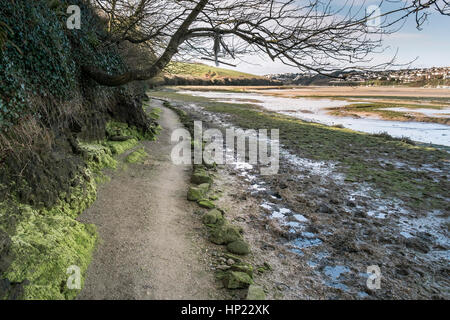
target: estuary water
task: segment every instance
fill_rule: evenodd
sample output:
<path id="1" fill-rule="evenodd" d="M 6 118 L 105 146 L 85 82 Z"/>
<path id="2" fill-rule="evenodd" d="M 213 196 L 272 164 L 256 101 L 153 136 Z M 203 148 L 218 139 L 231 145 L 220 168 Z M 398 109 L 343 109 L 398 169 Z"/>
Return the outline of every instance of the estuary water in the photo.
<path id="1" fill-rule="evenodd" d="M 450 126 L 441 124 L 422 122 L 414 122 L 392 121 L 377 119 L 364 118 L 342 117 L 335 116 L 328 114 L 326 109 L 332 107 L 341 107 L 355 102 L 353 101 L 337 100 L 322 98 L 291 98 L 271 96 L 258 93 L 243 93 L 211 91 L 196 91 L 184 90 L 179 93 L 210 98 L 222 102 L 242 104 L 252 104 L 260 106 L 265 109 L 287 115 L 307 121 L 321 123 L 327 125 L 339 125 L 357 131 L 368 133 L 380 133 L 385 132 L 394 137 L 406 137 L 412 140 L 424 143 L 429 143 L 439 145 L 450 146 Z M 440 115 L 449 113 L 449 109 L 439 110 Z M 429 117 L 432 114 L 427 109 Z"/>

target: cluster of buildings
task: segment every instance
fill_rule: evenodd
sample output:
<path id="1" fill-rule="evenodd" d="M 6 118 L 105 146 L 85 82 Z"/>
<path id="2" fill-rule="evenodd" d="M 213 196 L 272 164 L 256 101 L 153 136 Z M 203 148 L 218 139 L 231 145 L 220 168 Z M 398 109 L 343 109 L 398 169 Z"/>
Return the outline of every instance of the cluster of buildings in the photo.
<path id="1" fill-rule="evenodd" d="M 363 83 L 373 81 L 404 83 L 410 83 L 434 80 L 450 80 L 450 67 L 433 67 L 431 68 L 424 68 L 410 69 L 375 71 L 362 71 L 340 72 L 336 72 L 332 75 L 339 77 L 339 79 L 328 78 L 329 84 L 347 82 L 358 82 Z M 277 80 L 284 83 L 297 84 L 302 84 L 313 83 L 320 80 L 322 82 L 325 80 L 323 76 L 300 73 L 286 73 L 282 74 L 270 74 L 265 76 L 271 80 Z"/>

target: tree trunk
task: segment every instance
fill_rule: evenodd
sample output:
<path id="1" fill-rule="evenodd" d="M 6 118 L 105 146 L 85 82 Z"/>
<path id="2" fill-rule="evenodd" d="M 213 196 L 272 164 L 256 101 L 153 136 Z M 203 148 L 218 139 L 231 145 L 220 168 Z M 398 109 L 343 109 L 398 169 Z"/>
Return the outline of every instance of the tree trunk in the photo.
<path id="1" fill-rule="evenodd" d="M 132 81 L 143 80 L 148 80 L 158 75 L 171 60 L 174 54 L 177 53 L 179 47 L 185 39 L 190 26 L 195 20 L 199 14 L 205 7 L 209 0 L 200 0 L 198 3 L 171 38 L 164 52 L 159 59 L 148 68 L 143 70 L 132 70 L 119 75 L 110 75 L 92 66 L 83 66 L 82 69 L 87 75 L 101 85 L 110 86 L 118 86 L 123 85 Z"/>

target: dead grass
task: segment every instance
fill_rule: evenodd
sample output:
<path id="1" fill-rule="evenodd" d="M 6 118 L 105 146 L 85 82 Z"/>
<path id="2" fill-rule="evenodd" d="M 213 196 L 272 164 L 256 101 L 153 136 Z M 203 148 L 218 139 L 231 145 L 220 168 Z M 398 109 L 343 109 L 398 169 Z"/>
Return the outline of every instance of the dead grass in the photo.
<path id="1" fill-rule="evenodd" d="M 8 129 L 8 131 L 0 133 L 0 161 L 3 161 L 6 157 L 11 156 L 18 161 L 20 161 L 25 157 L 22 155 L 33 152 L 41 152 L 45 150 L 50 150 L 52 145 L 53 137 L 50 131 L 46 128 L 37 120 L 33 117 L 29 116 L 16 125 Z"/>

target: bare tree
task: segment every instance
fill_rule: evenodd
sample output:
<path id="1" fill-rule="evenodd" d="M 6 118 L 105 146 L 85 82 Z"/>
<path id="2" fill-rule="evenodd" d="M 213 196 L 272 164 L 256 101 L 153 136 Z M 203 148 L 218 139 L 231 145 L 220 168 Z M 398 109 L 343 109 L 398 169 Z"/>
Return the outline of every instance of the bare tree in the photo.
<path id="1" fill-rule="evenodd" d="M 364 1 L 348 0 L 196 0 L 91 0 L 93 4 L 108 17 L 108 28 L 110 35 L 105 43 L 118 43 L 126 41 L 136 44 L 149 43 L 158 58 L 147 67 L 141 70 L 130 70 L 122 74 L 112 75 L 87 65 L 83 69 L 88 75 L 100 84 L 110 86 L 117 86 L 133 81 L 151 79 L 161 72 L 176 54 L 195 57 L 201 57 L 218 62 L 219 55 L 233 59 L 243 55 L 263 54 L 271 59 L 307 71 L 328 75 L 337 70 L 361 68 L 371 60 L 371 54 L 383 51 L 382 40 L 384 35 L 398 31 L 409 16 L 414 18 L 418 28 L 425 22 L 432 11 L 445 15 L 450 15 L 449 0 L 380 0 L 378 6 L 368 10 Z"/>

